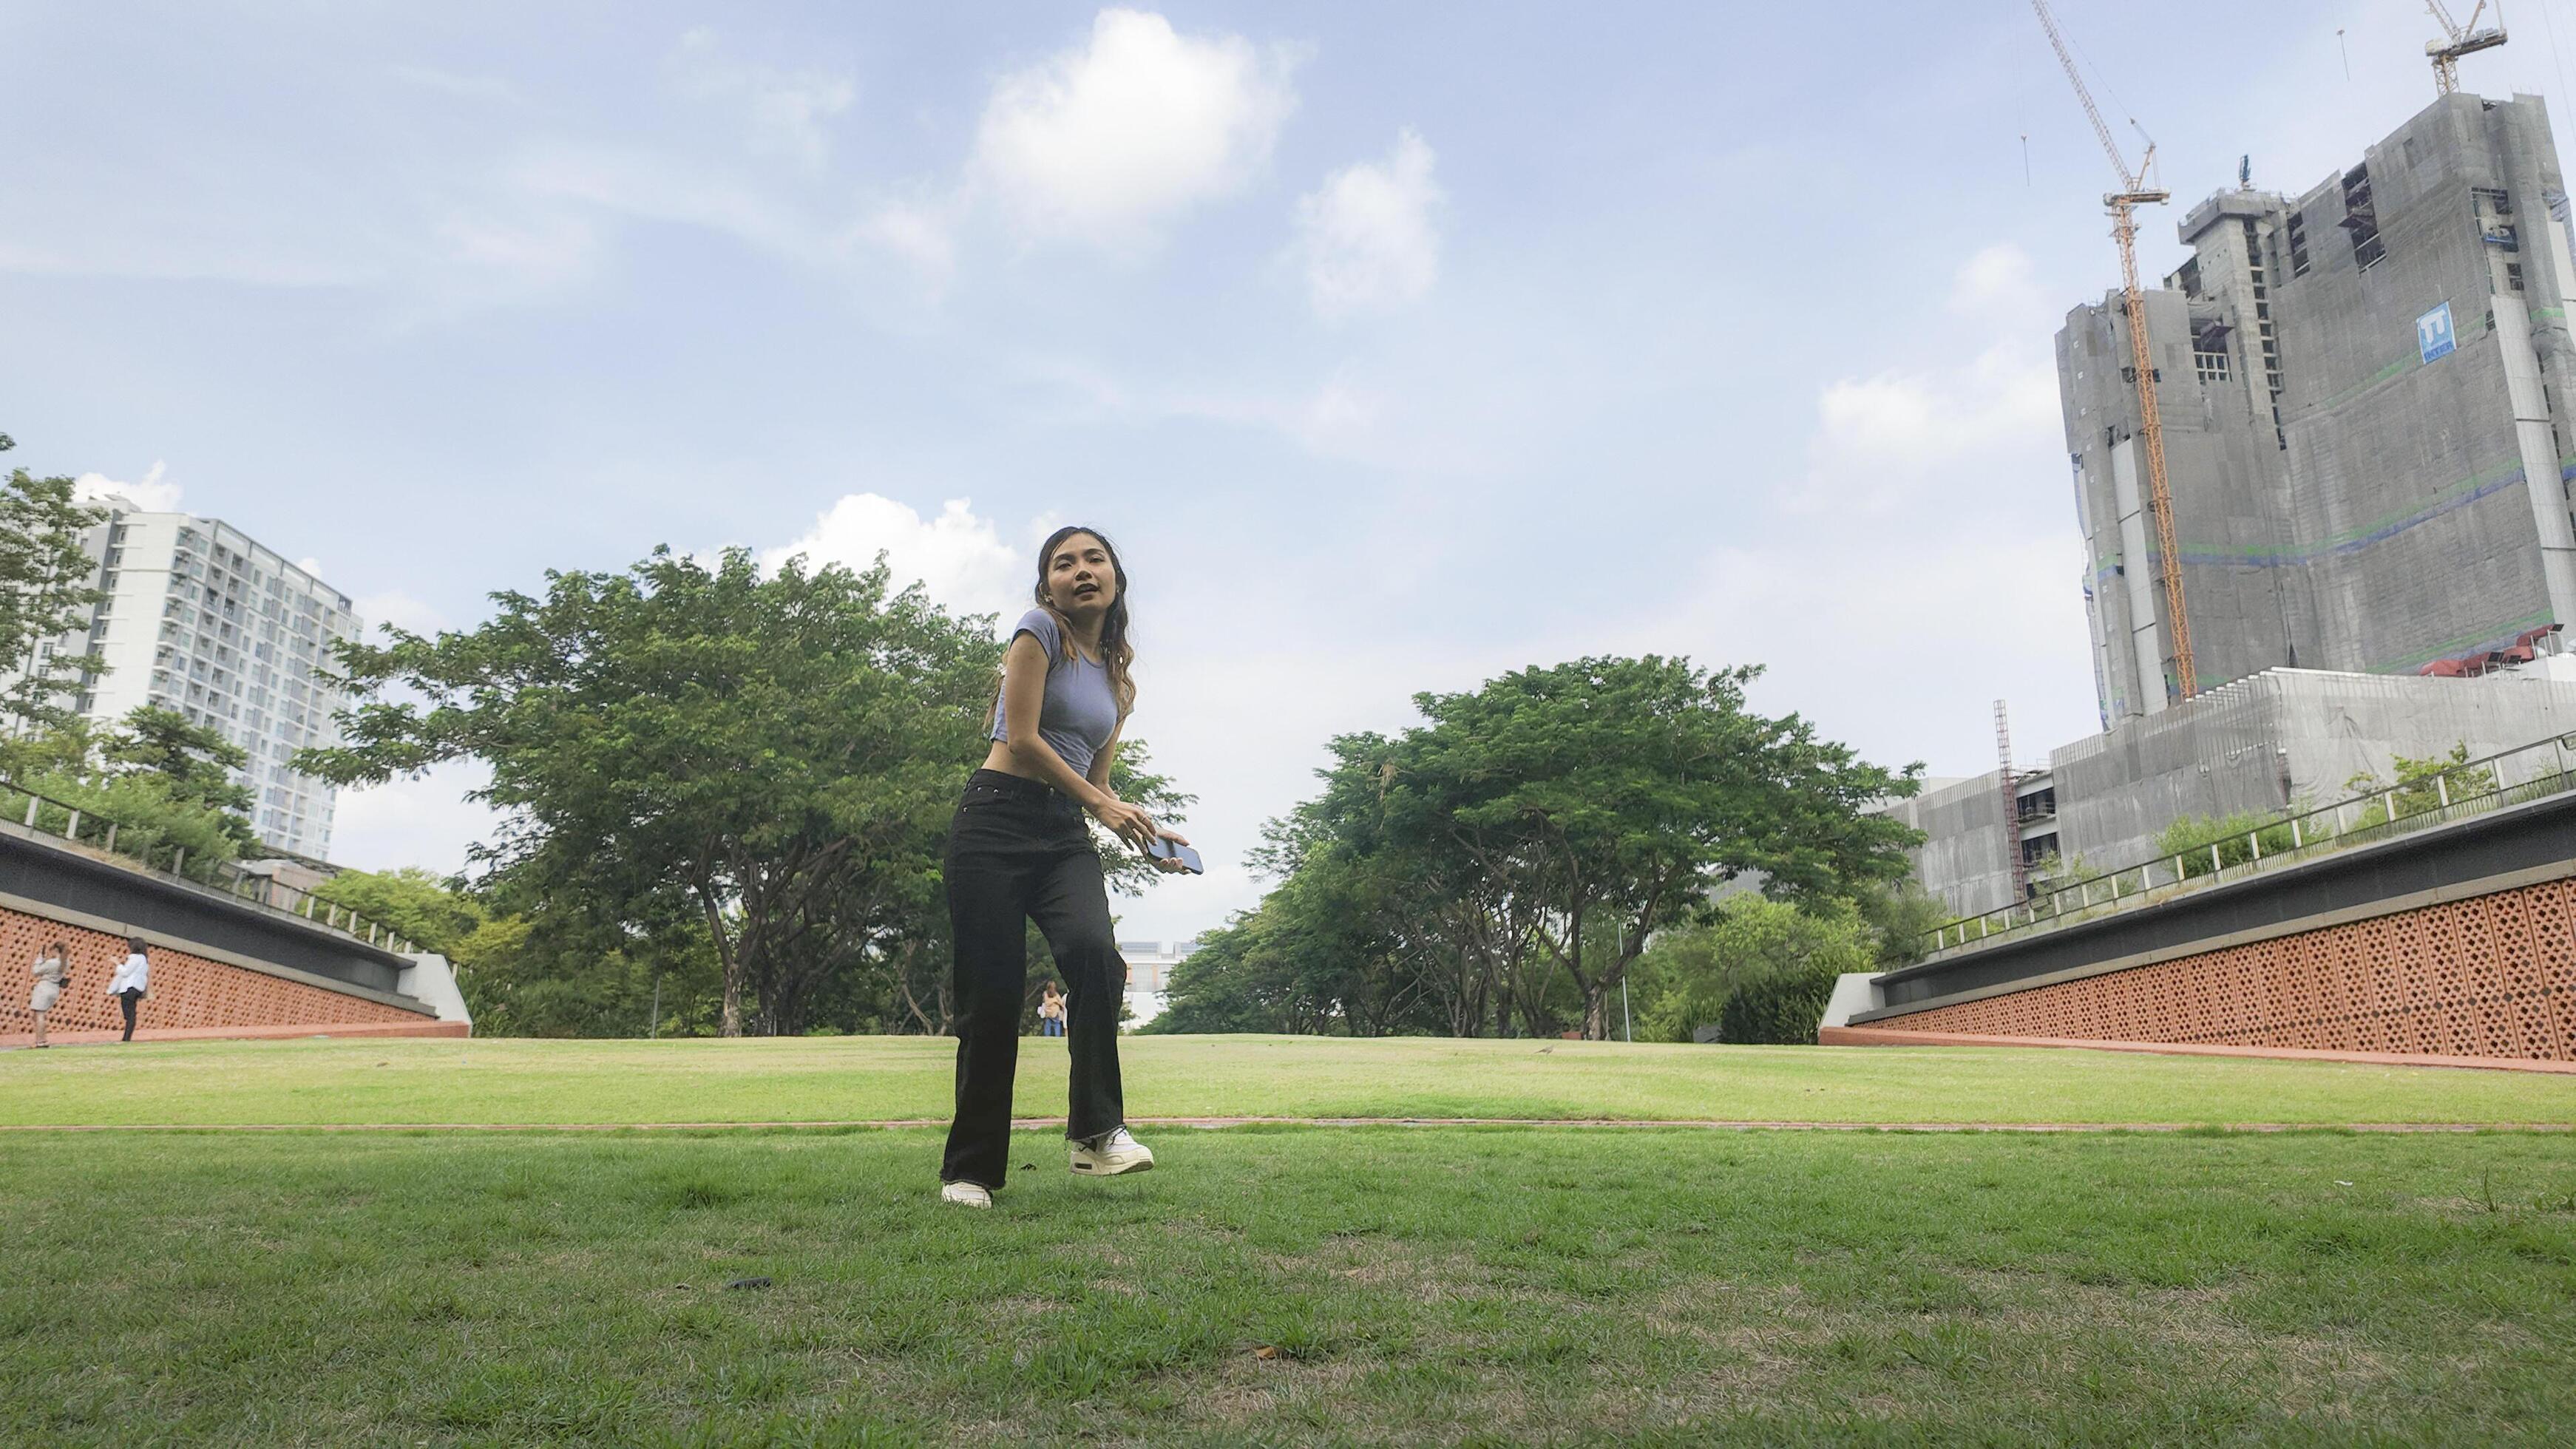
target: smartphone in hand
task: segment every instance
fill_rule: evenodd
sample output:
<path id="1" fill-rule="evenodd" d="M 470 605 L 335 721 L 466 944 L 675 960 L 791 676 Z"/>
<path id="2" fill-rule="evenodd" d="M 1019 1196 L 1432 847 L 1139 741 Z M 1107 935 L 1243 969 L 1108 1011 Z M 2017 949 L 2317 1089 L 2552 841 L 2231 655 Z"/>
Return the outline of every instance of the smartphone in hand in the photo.
<path id="1" fill-rule="evenodd" d="M 1191 874 L 1205 874 L 1201 858 L 1194 848 L 1157 836 L 1146 849 L 1149 856 L 1159 859 L 1177 859 Z"/>

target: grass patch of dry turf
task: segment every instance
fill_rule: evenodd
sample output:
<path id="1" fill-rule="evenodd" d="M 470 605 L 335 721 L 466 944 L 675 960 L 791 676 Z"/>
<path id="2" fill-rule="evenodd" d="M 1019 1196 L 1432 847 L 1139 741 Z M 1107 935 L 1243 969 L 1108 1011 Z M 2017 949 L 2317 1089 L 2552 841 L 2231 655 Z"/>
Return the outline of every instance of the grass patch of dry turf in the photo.
<path id="1" fill-rule="evenodd" d="M 12 1135 L 0 1138 L 0 1219 L 10 1226 L 10 1270 L 0 1286 L 0 1441 L 127 1442 L 146 1437 L 297 1442 L 974 1442 L 1087 1438 L 1207 1443 L 1972 1440 L 1993 1443 L 2558 1441 L 2576 1414 L 2576 1142 L 2562 1135 L 2114 1134 L 2069 1137 L 1275 1128 L 1157 1134 L 1158 1171 L 1109 1183 L 1069 1178 L 1060 1141 L 1023 1133 L 1013 1184 L 989 1214 L 934 1205 L 932 1131 L 511 1135 Z"/>

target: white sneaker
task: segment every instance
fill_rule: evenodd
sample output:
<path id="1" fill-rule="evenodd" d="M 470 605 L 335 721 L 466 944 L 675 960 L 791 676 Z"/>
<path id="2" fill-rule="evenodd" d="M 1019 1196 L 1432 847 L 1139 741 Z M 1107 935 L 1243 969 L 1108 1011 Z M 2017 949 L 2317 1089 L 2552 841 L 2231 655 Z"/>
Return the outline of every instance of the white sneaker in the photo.
<path id="1" fill-rule="evenodd" d="M 1084 1175 L 1112 1175 L 1149 1170 L 1154 1166 L 1154 1154 L 1122 1126 L 1087 1142 L 1074 1142 L 1071 1151 L 1071 1168 L 1074 1173 Z"/>
<path id="2" fill-rule="evenodd" d="M 978 1184 L 964 1181 L 944 1183 L 940 1196 L 943 1203 L 976 1208 L 990 1208 L 993 1204 L 989 1190 Z"/>

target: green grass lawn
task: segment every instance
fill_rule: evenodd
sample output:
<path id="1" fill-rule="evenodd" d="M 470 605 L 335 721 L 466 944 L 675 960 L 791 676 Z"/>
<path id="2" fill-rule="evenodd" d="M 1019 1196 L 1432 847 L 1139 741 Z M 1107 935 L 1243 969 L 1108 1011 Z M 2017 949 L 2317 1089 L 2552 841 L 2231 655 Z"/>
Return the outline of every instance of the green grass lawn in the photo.
<path id="1" fill-rule="evenodd" d="M 1049 1136 L 1023 1133 L 1014 1185 L 989 1214 L 940 1209 L 928 1200 L 938 1136 L 924 1130 L 683 1134 L 37 1134 L 0 1137 L 0 1216 L 11 1236 L 0 1300 L 0 1441 L 901 1443 L 1092 1438 L 1178 1442 L 1409 1442 L 2554 1443 L 2576 1419 L 2576 1144 L 2563 1136 L 1718 1134 L 1680 1129 L 1304 1129 L 1159 1133 L 1160 1169 L 1110 1183 L 1070 1179 Z"/>
<path id="2" fill-rule="evenodd" d="M 1136 1117 L 1281 1115 L 1974 1122 L 2347 1124 L 2361 1122 L 2576 1123 L 2576 1076 L 2031 1049 L 1745 1048 L 1407 1039 L 1372 1041 L 1269 1037 L 1139 1037 L 1122 1042 L 1129 1111 Z M 817 1122 L 945 1117 L 952 1088 L 953 1044 L 941 1038 L 827 1038 L 684 1042 L 456 1040 L 153 1043 L 0 1053 L 0 1124 Z M 1025 1040 L 1017 1108 L 1026 1117 L 1063 1114 L 1065 1071 L 1061 1041 Z"/>
<path id="3" fill-rule="evenodd" d="M 1239 1442 L 2557 1442 L 2576 1417 L 2576 1135 L 2283 1133 L 1731 1133 L 1692 1129 L 1267 1127 L 1149 1132 L 1159 1169 L 1112 1182 L 1071 1179 L 1054 1133 L 1020 1134 L 1013 1184 L 985 1214 L 935 1204 L 937 1131 L 792 1128 L 646 1132 L 125 1133 L 116 1124 L 783 1121 L 941 1116 L 950 1077 L 944 1041 L 837 1040 L 661 1043 L 378 1041 L 159 1044 L 0 1054 L 0 1122 L 109 1125 L 107 1132 L 0 1132 L 0 1441 L 885 1443 L 1068 1440 Z M 1124 1044 L 1135 1115 L 1432 1116 L 1977 1121 L 2567 1124 L 2576 1082 L 2556 1076 L 2026 1050 L 1627 1048 L 1616 1045 L 1143 1038 Z M 1060 1046 L 1026 1042 L 1023 1112 L 1061 1110 Z"/>

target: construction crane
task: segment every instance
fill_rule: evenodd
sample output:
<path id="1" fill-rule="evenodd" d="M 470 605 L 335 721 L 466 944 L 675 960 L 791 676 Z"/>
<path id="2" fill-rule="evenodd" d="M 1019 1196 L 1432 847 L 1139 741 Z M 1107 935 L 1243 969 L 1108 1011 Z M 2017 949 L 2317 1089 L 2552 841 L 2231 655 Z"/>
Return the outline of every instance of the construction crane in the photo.
<path id="1" fill-rule="evenodd" d="M 2139 438 L 2146 458 L 2150 504 L 2160 551 L 2160 576 L 2179 698 L 2189 699 L 2198 693 L 2183 590 L 2180 555 L 2176 541 L 2153 363 L 2135 255 L 2135 206 L 2169 201 L 2170 191 L 2145 184 L 2155 153 L 2151 139 L 2137 168 L 2132 171 L 2084 83 L 2067 44 L 2045 0 L 2032 0 L 2032 5 L 2098 139 L 2121 181 L 2121 190 L 2104 195 L 2122 262 L 2123 293 L 2140 415 Z"/>
<path id="2" fill-rule="evenodd" d="M 2447 34 L 2447 41 L 2427 41 L 2426 50 L 2436 75 L 2438 94 L 2449 95 L 2457 91 L 2457 61 L 2465 55 L 2505 44 L 2508 38 L 2502 23 L 2500 4 L 2497 25 L 2484 30 L 2474 29 L 2486 6 L 2486 0 L 2479 0 L 2466 25 L 2456 24 L 2440 0 L 2427 0 L 2427 8 Z"/>

